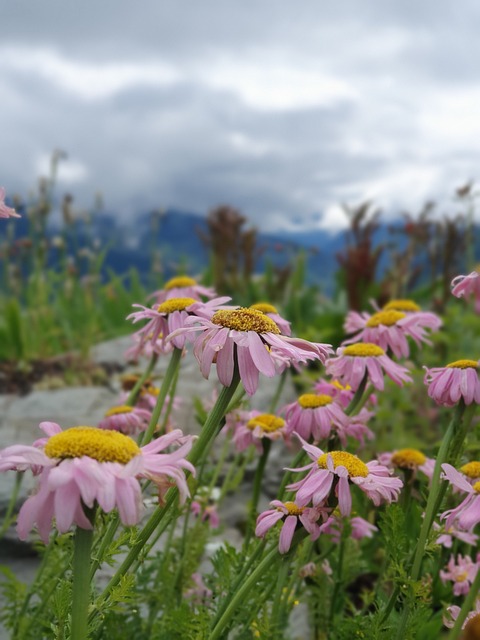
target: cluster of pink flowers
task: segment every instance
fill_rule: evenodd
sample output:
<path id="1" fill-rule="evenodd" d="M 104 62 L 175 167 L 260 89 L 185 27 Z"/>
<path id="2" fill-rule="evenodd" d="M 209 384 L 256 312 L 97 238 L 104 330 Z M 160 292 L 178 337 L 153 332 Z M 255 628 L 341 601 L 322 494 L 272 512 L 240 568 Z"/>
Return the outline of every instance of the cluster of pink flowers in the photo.
<path id="1" fill-rule="evenodd" d="M 117 507 L 122 522 L 126 525 L 135 525 L 140 519 L 143 505 L 139 479 L 146 478 L 156 484 L 161 497 L 173 480 L 177 485 L 182 503 L 190 495 L 184 471 L 195 474 L 195 468 L 184 458 L 192 448 L 193 438 L 177 430 L 162 436 L 141 448 L 129 437 L 117 431 L 87 427 L 75 427 L 65 430 L 54 422 L 41 422 L 40 427 L 47 436 L 36 441 L 33 446 L 13 445 L 0 451 L 0 471 L 12 470 L 23 471 L 30 469 L 39 479 L 36 493 L 28 498 L 19 512 L 17 530 L 20 538 L 24 540 L 36 524 L 42 540 L 47 543 L 53 520 L 59 532 L 64 533 L 74 524 L 82 528 L 89 529 L 93 527 L 84 508 L 93 509 L 96 504 L 106 513 Z M 178 447 L 174 452 L 166 452 L 171 446 Z"/>
<path id="2" fill-rule="evenodd" d="M 374 314 L 351 312 L 347 315 L 345 326 L 346 333 L 356 333 L 353 337 L 343 343 L 346 345 L 359 342 L 363 342 L 376 344 L 386 351 L 390 349 L 396 357 L 408 357 L 410 351 L 407 338 L 412 338 L 417 345 L 424 343 L 430 343 L 427 336 L 427 330 L 435 331 L 439 329 L 442 323 L 439 317 L 431 312 L 424 312 L 413 302 L 409 300 L 393 300 Z"/>

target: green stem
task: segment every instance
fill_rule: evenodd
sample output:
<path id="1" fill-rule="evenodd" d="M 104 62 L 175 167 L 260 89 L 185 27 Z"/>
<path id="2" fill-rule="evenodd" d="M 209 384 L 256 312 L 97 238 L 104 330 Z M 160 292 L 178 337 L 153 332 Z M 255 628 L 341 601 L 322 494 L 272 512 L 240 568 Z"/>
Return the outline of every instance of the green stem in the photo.
<path id="1" fill-rule="evenodd" d="M 0 530 L 0 539 L 2 539 L 10 525 L 12 521 L 12 516 L 17 500 L 18 496 L 24 476 L 24 472 L 17 472 L 16 474 L 14 487 L 10 497 L 10 499 L 5 516 L 3 524 Z"/>
<path id="2" fill-rule="evenodd" d="M 175 372 L 173 380 L 171 385 L 170 392 L 170 396 L 169 400 L 161 426 L 160 433 L 165 433 L 166 429 L 172 410 L 176 392 L 177 384 L 179 376 L 179 370 L 180 372 L 179 366 Z"/>
<path id="3" fill-rule="evenodd" d="M 209 640 L 216 640 L 221 637 L 226 626 L 227 626 L 237 607 L 252 589 L 263 573 L 271 569 L 272 565 L 279 557 L 278 550 L 275 545 L 257 566 L 256 568 L 246 580 L 240 588 L 236 590 L 228 605 L 221 616 L 217 616 L 213 623 L 212 631 L 209 636 Z M 250 567 L 251 562 L 247 563 Z"/>
<path id="4" fill-rule="evenodd" d="M 91 551 L 93 539 L 93 529 L 89 530 L 77 527 L 75 534 L 74 549 L 73 568 L 72 607 L 71 640 L 86 640 L 88 636 L 88 609 L 90 598 L 90 571 Z"/>
<path id="5" fill-rule="evenodd" d="M 143 528 L 139 533 L 136 541 L 122 564 L 118 569 L 105 588 L 99 599 L 100 603 L 104 601 L 126 573 L 134 562 L 141 551 L 176 501 L 179 492 L 177 487 L 169 490 L 166 495 L 165 504 L 156 508 Z M 237 370 L 230 387 L 224 387 L 220 393 L 216 403 L 209 415 L 202 429 L 201 434 L 195 443 L 187 459 L 195 466 L 200 458 L 209 450 L 217 434 L 226 410 L 240 381 L 240 377 Z M 97 611 L 102 607 L 98 606 Z"/>
<path id="6" fill-rule="evenodd" d="M 480 588 L 480 571 L 478 571 L 470 589 L 462 605 L 461 609 L 453 627 L 448 636 L 447 640 L 456 640 L 458 638 L 464 622 L 469 612 L 473 609 L 475 600 Z"/>
<path id="7" fill-rule="evenodd" d="M 280 631 L 282 628 L 282 611 L 281 605 L 284 586 L 287 581 L 290 567 L 290 555 L 282 556 L 281 564 L 277 576 L 277 583 L 272 608 L 271 618 L 273 625 L 273 629 L 277 629 Z"/>
<path id="8" fill-rule="evenodd" d="M 359 406 L 362 400 L 363 395 L 365 390 L 368 378 L 367 374 L 365 374 L 360 384 L 348 406 L 344 412 L 349 416 L 353 415 L 355 411 Z M 371 392 L 369 390 L 369 393 L 362 404 L 363 405 L 369 396 Z"/>
<path id="9" fill-rule="evenodd" d="M 288 373 L 288 368 L 282 372 L 279 378 L 278 384 L 276 390 L 269 407 L 268 413 L 273 414 L 275 411 L 280 398 L 283 391 Z"/>
<path id="10" fill-rule="evenodd" d="M 102 536 L 101 543 L 97 551 L 92 554 L 92 562 L 90 572 L 90 580 L 93 581 L 95 574 L 103 560 L 106 551 L 109 547 L 119 526 L 120 521 L 118 513 L 115 513 L 112 518 L 104 535 Z"/>
<path id="11" fill-rule="evenodd" d="M 131 406 L 135 406 L 139 393 L 145 382 L 149 377 L 155 367 L 158 359 L 158 354 L 154 353 L 151 358 L 149 363 L 146 369 L 142 375 L 138 380 L 130 392 L 125 403 L 126 405 Z"/>
<path id="12" fill-rule="evenodd" d="M 440 487 L 441 481 L 440 477 L 442 470 L 441 465 L 446 461 L 449 452 L 450 446 L 459 427 L 462 419 L 465 408 L 463 400 L 456 408 L 454 416 L 442 441 L 437 457 L 426 507 L 425 514 L 416 548 L 411 574 L 412 581 L 419 579 L 425 546 L 435 515 L 435 508 Z"/>
<path id="13" fill-rule="evenodd" d="M 139 445 L 146 445 L 151 441 L 167 396 L 170 387 L 174 379 L 176 372 L 180 365 L 180 362 L 183 351 L 175 347 L 172 354 L 157 400 L 156 404 L 154 408 L 150 422 L 146 431 L 139 436 Z"/>
<path id="14" fill-rule="evenodd" d="M 267 461 L 271 447 L 271 440 L 267 438 L 262 439 L 263 450 L 262 454 L 258 462 L 254 478 L 252 499 L 250 509 L 250 516 L 248 521 L 248 525 L 243 548 L 246 549 L 251 538 L 255 524 L 257 513 L 257 509 L 260 496 L 262 481 Z"/>

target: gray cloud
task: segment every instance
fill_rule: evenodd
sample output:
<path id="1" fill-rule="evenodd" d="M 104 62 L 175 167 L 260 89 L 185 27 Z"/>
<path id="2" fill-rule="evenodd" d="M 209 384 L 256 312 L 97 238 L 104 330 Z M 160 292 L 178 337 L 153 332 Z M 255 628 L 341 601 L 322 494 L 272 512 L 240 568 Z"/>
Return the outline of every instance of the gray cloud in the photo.
<path id="1" fill-rule="evenodd" d="M 461 9 L 452 2 L 390 3 L 344 1 L 326 9 L 317 2 L 279 5 L 276 1 L 233 3 L 209 0 L 200 3 L 144 1 L 139 5 L 109 1 L 70 4 L 59 0 L 36 3 L 20 0 L 11 6 L 0 49 L 0 127 L 4 152 L 0 160 L 0 185 L 25 193 L 48 164 L 48 155 L 55 147 L 67 150 L 69 158 L 59 170 L 59 189 L 72 191 L 79 206 L 89 207 L 97 190 L 103 191 L 107 205 L 125 217 L 143 207 L 174 206 L 204 212 L 219 202 L 228 202 L 244 210 L 263 228 L 278 228 L 303 220 L 305 224 L 323 224 L 340 225 L 344 220 L 335 204 L 375 197 L 386 209 L 419 208 L 424 197 L 435 197 L 446 203 L 456 185 L 475 176 L 480 159 L 478 110 L 480 87 L 476 62 L 480 50 L 476 30 L 480 8 L 473 0 L 463 3 Z"/>

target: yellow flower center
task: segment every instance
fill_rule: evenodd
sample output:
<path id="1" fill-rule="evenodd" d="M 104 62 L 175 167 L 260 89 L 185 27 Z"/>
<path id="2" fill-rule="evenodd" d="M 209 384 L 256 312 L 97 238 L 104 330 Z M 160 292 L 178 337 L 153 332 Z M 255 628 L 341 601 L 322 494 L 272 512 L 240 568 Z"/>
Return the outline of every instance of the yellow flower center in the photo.
<path id="1" fill-rule="evenodd" d="M 280 429 L 285 426 L 285 422 L 283 419 L 272 414 L 261 414 L 249 420 L 246 425 L 248 429 L 253 430 L 258 426 L 265 432 L 269 433 L 274 432 Z"/>
<path id="2" fill-rule="evenodd" d="M 462 640 L 480 640 L 480 614 L 477 614 L 467 621 L 463 629 Z"/>
<path id="3" fill-rule="evenodd" d="M 455 579 L 456 582 L 462 582 L 468 579 L 468 573 L 465 571 L 456 576 Z"/>
<path id="4" fill-rule="evenodd" d="M 68 429 L 51 437 L 45 445 L 44 452 L 49 458 L 75 458 L 87 456 L 101 462 L 116 462 L 125 464 L 142 452 L 133 439 L 113 430 L 107 430 L 84 426 L 79 426 Z"/>
<path id="5" fill-rule="evenodd" d="M 463 474 L 472 479 L 480 478 L 480 461 L 472 461 L 467 463 L 460 468 L 460 470 Z"/>
<path id="6" fill-rule="evenodd" d="M 416 303 L 411 300 L 405 299 L 399 299 L 397 300 L 392 300 L 383 307 L 382 311 L 390 311 L 413 312 L 418 312 L 422 310 Z"/>
<path id="7" fill-rule="evenodd" d="M 343 349 L 343 355 L 347 356 L 358 357 L 377 357 L 385 355 L 385 351 L 377 345 L 370 343 L 360 343 L 349 345 Z"/>
<path id="8" fill-rule="evenodd" d="M 333 386 L 339 390 L 341 391 L 346 390 L 351 390 L 351 386 L 347 384 L 348 385 L 342 385 L 339 381 L 335 379 L 336 380 L 331 381 L 332 386 Z"/>
<path id="9" fill-rule="evenodd" d="M 254 304 L 253 304 L 248 308 L 260 311 L 266 314 L 271 313 L 277 314 L 279 312 L 278 311 L 275 306 L 272 305 L 268 303 L 262 302 Z"/>
<path id="10" fill-rule="evenodd" d="M 165 284 L 165 290 L 170 290 L 174 288 L 184 288 L 196 285 L 197 284 L 195 280 L 189 277 L 185 276 L 179 276 L 171 279 Z"/>
<path id="11" fill-rule="evenodd" d="M 420 466 L 426 462 L 426 457 L 423 453 L 418 450 L 414 449 L 407 448 L 396 451 L 393 455 L 391 460 L 393 465 L 400 468 L 405 469 L 411 469 Z"/>
<path id="12" fill-rule="evenodd" d="M 339 466 L 344 466 L 347 470 L 350 477 L 367 477 L 369 473 L 369 470 L 366 464 L 364 463 L 356 456 L 347 452 L 339 451 L 334 451 L 322 454 L 317 460 L 318 468 L 327 469 L 327 457 L 329 454 L 332 458 L 335 470 Z"/>
<path id="13" fill-rule="evenodd" d="M 150 394 L 148 395 L 158 396 L 160 391 L 160 388 L 150 385 L 145 388 L 141 395 Z"/>
<path id="14" fill-rule="evenodd" d="M 285 504 L 284 502 L 284 507 L 288 510 L 288 514 L 297 516 L 301 515 L 304 511 L 306 507 L 301 507 L 292 502 L 286 502 Z M 280 511 L 281 509 L 276 508 Z"/>
<path id="15" fill-rule="evenodd" d="M 115 415 L 130 413 L 133 411 L 133 407 L 126 405 L 120 405 L 111 408 L 105 413 L 105 417 L 109 417 Z"/>
<path id="16" fill-rule="evenodd" d="M 157 311 L 160 313 L 170 314 L 176 311 L 181 311 L 198 301 L 192 298 L 186 297 L 184 298 L 172 298 L 165 301 L 157 306 Z"/>
<path id="17" fill-rule="evenodd" d="M 215 313 L 211 320 L 214 323 L 233 330 L 242 331 L 253 331 L 259 333 L 269 333 L 280 334 L 280 331 L 275 322 L 262 312 L 254 309 L 244 308 L 233 310 L 220 310 Z"/>
<path id="18" fill-rule="evenodd" d="M 475 492 L 480 493 L 480 481 L 477 481 L 477 482 L 473 484 L 473 488 Z"/>
<path id="19" fill-rule="evenodd" d="M 461 368 L 459 369 L 473 368 L 478 369 L 479 363 L 478 365 L 478 361 L 467 359 L 462 359 L 455 361 L 445 366 L 448 368 Z"/>
<path id="20" fill-rule="evenodd" d="M 406 314 L 402 312 L 393 310 L 383 311 L 373 314 L 369 319 L 366 324 L 367 327 L 372 328 L 377 327 L 381 325 L 386 326 L 393 326 L 400 320 L 406 317 Z"/>
<path id="21" fill-rule="evenodd" d="M 303 408 L 315 408 L 327 406 L 333 402 L 333 398 L 331 396 L 324 394 L 302 394 L 298 399 L 298 404 Z"/>

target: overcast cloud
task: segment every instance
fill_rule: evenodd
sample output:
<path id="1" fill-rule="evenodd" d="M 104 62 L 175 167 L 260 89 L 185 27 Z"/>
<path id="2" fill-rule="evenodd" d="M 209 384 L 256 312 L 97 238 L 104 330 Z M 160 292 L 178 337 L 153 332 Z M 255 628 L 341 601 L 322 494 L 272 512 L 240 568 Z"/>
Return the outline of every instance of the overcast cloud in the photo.
<path id="1" fill-rule="evenodd" d="M 60 147 L 69 155 L 59 169 L 59 192 L 71 191 L 79 208 L 92 205 L 96 191 L 102 191 L 107 208 L 124 215 L 170 205 L 200 213 L 223 201 L 239 207 L 264 229 L 322 226 L 340 227 L 345 221 L 337 204 L 373 198 L 392 214 L 404 209 L 419 209 L 427 197 L 437 199 L 446 210 L 455 211 L 451 196 L 455 188 L 469 179 L 477 179 L 480 165 L 480 38 L 480 4 L 474 0 L 435 2 L 344 1 L 339 3 L 258 1 L 229 2 L 223 1 L 147 0 L 137 3 L 123 1 L 11 0 L 3 10 L 0 50 L 0 128 L 3 152 L 0 159 L 0 185 L 25 195 L 40 173 L 47 171 L 52 150 Z"/>

